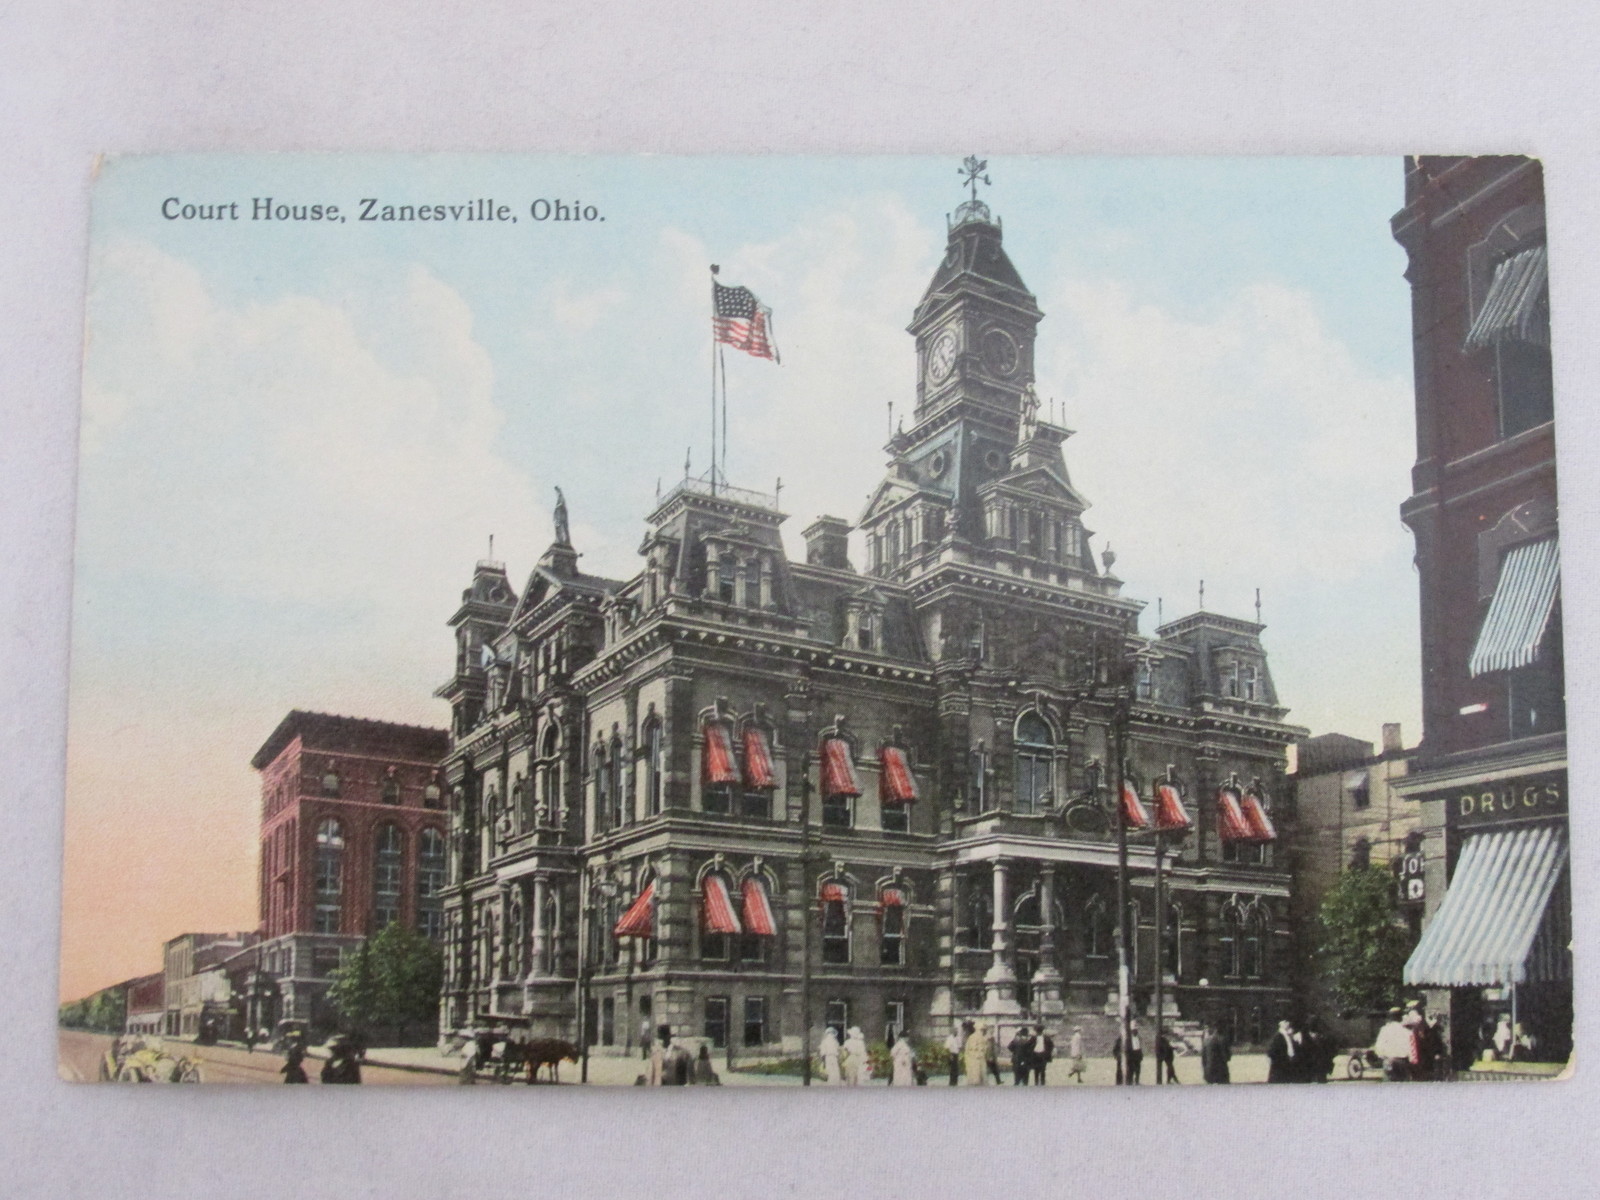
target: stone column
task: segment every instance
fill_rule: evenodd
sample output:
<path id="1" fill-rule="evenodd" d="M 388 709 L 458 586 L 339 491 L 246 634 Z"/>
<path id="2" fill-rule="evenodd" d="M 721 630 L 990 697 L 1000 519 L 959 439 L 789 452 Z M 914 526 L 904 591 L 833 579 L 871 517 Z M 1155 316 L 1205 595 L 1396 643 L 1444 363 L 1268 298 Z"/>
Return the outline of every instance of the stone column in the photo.
<path id="1" fill-rule="evenodd" d="M 532 881 L 531 926 L 529 961 L 526 979 L 531 982 L 544 973 L 546 949 L 546 938 L 545 916 L 548 886 L 546 878 L 541 874 L 536 874 Z"/>
<path id="2" fill-rule="evenodd" d="M 1056 884 L 1054 866 L 1042 863 L 1040 879 L 1040 904 L 1042 925 L 1040 943 L 1040 964 L 1033 977 L 1034 1008 L 1044 1018 L 1058 1017 L 1065 1011 L 1061 996 L 1062 976 L 1056 962 Z"/>
<path id="3" fill-rule="evenodd" d="M 986 996 L 983 1010 L 987 1014 L 1017 1014 L 1020 1010 L 1015 995 L 1015 973 L 1011 963 L 1012 947 L 1010 911 L 1009 862 L 998 858 L 992 866 L 993 876 L 992 963 L 985 976 Z"/>

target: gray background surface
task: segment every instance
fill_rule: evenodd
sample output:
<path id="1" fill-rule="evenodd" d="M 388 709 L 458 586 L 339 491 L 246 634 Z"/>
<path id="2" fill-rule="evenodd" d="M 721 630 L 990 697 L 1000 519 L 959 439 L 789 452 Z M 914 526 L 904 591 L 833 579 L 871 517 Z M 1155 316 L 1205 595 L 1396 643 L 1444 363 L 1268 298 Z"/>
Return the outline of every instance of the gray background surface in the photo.
<path id="1" fill-rule="evenodd" d="M 54 1079 L 55 967 L 78 391 L 88 191 L 96 152 L 275 149 L 1215 153 L 1530 152 L 1546 158 L 1566 593 L 1596 595 L 1597 316 L 1600 312 L 1594 68 L 1600 25 L 1594 6 L 1569 3 L 1393 2 L 1021 4 L 670 3 L 131 3 L 0 2 L 0 763 L 5 831 L 0 840 L 0 1003 L 8 1052 L 0 1060 L 0 1193 L 21 1197 L 91 1196 L 854 1195 L 1228 1194 L 1234 1196 L 1591 1195 L 1595 1076 L 1547 1087 L 1252 1089 L 875 1094 L 382 1091 L 345 1094 L 75 1088 Z M 1595 772 L 1594 606 L 1567 604 L 1580 1043 L 1594 1045 L 1596 825 L 1582 797 Z"/>

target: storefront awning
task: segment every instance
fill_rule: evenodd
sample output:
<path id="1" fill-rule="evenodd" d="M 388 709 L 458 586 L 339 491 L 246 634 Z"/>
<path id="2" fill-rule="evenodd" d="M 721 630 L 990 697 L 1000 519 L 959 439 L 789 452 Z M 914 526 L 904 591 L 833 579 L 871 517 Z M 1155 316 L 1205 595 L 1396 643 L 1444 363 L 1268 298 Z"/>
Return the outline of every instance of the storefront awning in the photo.
<path id="1" fill-rule="evenodd" d="M 1242 810 L 1240 793 L 1232 788 L 1225 788 L 1218 791 L 1217 802 L 1219 836 L 1223 842 L 1238 842 L 1252 840 L 1253 834 L 1249 823 Z"/>
<path id="2" fill-rule="evenodd" d="M 1156 791 L 1156 830 L 1163 832 L 1171 832 L 1189 829 L 1192 821 L 1176 787 L 1165 783 L 1158 785 Z"/>
<path id="3" fill-rule="evenodd" d="M 1555 824 L 1538 824 L 1472 835 L 1466 839 L 1445 897 L 1405 966 L 1404 983 L 1427 986 L 1491 986 L 1525 982 L 1529 978 L 1528 963 L 1548 902 L 1568 858 L 1565 827 Z"/>
<path id="4" fill-rule="evenodd" d="M 757 726 L 747 726 L 744 731 L 743 742 L 745 757 L 744 786 L 750 791 L 774 790 L 777 784 L 766 732 Z"/>
<path id="5" fill-rule="evenodd" d="M 654 885 L 652 881 L 640 894 L 624 913 L 613 929 L 613 935 L 618 938 L 627 937 L 638 937 L 649 938 L 653 935 Z"/>
<path id="6" fill-rule="evenodd" d="M 741 890 L 744 928 L 748 933 L 761 936 L 775 936 L 775 925 L 769 899 L 764 884 L 754 877 L 748 877 L 741 883 Z"/>
<path id="7" fill-rule="evenodd" d="M 821 775 L 822 789 L 825 796 L 844 797 L 859 797 L 862 791 L 853 765 L 851 746 L 843 738 L 828 738 L 822 742 L 821 765 Z"/>
<path id="8" fill-rule="evenodd" d="M 1547 248 L 1541 244 L 1513 255 L 1496 267 L 1488 292 L 1467 335 L 1465 347 L 1470 350 L 1486 347 L 1502 339 L 1508 338 L 1549 346 L 1548 271 Z"/>
<path id="9" fill-rule="evenodd" d="M 880 751 L 880 800 L 889 804 L 904 804 L 914 802 L 917 798 L 916 786 L 903 749 L 887 745 Z"/>
<path id="10" fill-rule="evenodd" d="M 734 909 L 726 880 L 719 874 L 709 874 L 703 880 L 703 919 L 705 931 L 715 934 L 739 934 L 743 930 Z"/>
<path id="11" fill-rule="evenodd" d="M 1128 829 L 1146 829 L 1150 823 L 1148 811 L 1131 782 L 1124 781 L 1122 791 L 1122 809 Z"/>
<path id="12" fill-rule="evenodd" d="M 905 897 L 903 892 L 899 887 L 890 886 L 884 888 L 880 891 L 879 900 L 880 908 L 905 907 Z"/>
<path id="13" fill-rule="evenodd" d="M 733 752 L 730 728 L 719 721 L 708 721 L 704 726 L 704 754 L 702 762 L 702 782 L 707 785 L 725 785 L 738 783 L 740 778 Z"/>
<path id="14" fill-rule="evenodd" d="M 1276 829 L 1267 812 L 1261 797 L 1253 791 L 1244 796 L 1242 806 L 1243 815 L 1250 830 L 1250 840 L 1262 843 L 1274 842 L 1277 837 Z"/>
<path id="15" fill-rule="evenodd" d="M 1514 547 L 1503 558 L 1495 591 L 1469 661 L 1469 672 L 1472 677 L 1528 666 L 1537 658 L 1552 615 L 1561 580 L 1557 538 L 1552 537 Z"/>

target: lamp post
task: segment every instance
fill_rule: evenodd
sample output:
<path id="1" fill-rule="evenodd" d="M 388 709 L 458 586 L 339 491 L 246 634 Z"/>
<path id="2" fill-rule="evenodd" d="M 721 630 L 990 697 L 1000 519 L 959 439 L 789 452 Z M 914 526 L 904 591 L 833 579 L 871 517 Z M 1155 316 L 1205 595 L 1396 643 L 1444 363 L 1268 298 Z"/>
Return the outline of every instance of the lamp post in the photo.
<path id="1" fill-rule="evenodd" d="M 586 888 L 585 902 L 582 908 L 583 919 L 579 942 L 579 967 L 577 984 L 578 1002 L 578 1026 L 580 1045 L 580 1083 L 588 1083 L 589 1052 L 592 1036 L 588 1016 L 594 966 L 591 943 L 597 939 L 595 933 L 595 918 L 597 906 L 597 894 L 608 901 L 614 898 L 618 891 L 616 883 L 608 878 L 601 878 Z"/>
<path id="2" fill-rule="evenodd" d="M 801 1004 L 802 1012 L 802 1086 L 809 1087 L 812 1083 L 811 1024 L 811 981 L 812 923 L 816 916 L 811 912 L 810 889 L 810 804 L 812 789 L 808 770 L 802 779 L 801 844 L 800 860 L 804 892 L 802 920 Z"/>

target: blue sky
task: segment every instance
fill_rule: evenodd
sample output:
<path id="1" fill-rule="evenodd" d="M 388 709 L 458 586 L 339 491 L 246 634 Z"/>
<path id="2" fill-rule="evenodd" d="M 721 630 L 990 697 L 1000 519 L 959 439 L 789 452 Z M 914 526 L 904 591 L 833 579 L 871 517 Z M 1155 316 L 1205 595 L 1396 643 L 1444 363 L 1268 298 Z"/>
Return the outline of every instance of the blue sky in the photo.
<path id="1" fill-rule="evenodd" d="M 73 862 L 72 821 L 171 830 L 155 853 L 189 854 L 183 815 L 218 811 L 227 854 L 252 863 L 255 793 L 247 759 L 291 706 L 442 725 L 447 713 L 431 695 L 452 661 L 446 621 L 490 533 L 518 584 L 548 541 L 553 486 L 565 489 L 585 570 L 630 575 L 655 485 L 708 458 L 708 263 L 771 305 L 784 364 L 729 358 L 732 481 L 766 491 L 782 475 L 788 539 L 823 511 L 854 520 L 882 471 L 888 402 L 909 417 L 916 379 L 907 322 L 944 246 L 945 215 L 963 198 L 955 157 L 879 159 L 279 156 L 115 158 L 103 164 L 95 190 L 85 377 L 73 670 L 69 869 L 104 869 L 93 853 Z M 1408 289 L 1387 221 L 1402 199 L 1398 159 L 992 159 L 983 198 L 1003 220 L 1007 250 L 1044 309 L 1037 359 L 1040 393 L 1077 433 L 1065 450 L 1099 548 L 1114 545 L 1127 593 L 1172 616 L 1191 609 L 1202 577 L 1210 609 L 1247 616 L 1260 586 L 1275 680 L 1294 721 L 1372 739 L 1388 719 L 1419 735 L 1416 594 L 1409 535 L 1397 520 L 1413 456 Z M 490 196 L 519 215 L 516 224 L 378 224 L 353 221 L 359 199 L 448 204 Z M 248 220 L 251 197 L 339 205 L 353 219 L 333 226 Z M 239 222 L 166 221 L 166 198 L 240 204 Z M 596 206 L 603 222 L 534 222 L 528 204 L 539 197 Z M 206 923 L 252 923 L 249 882 Z"/>

